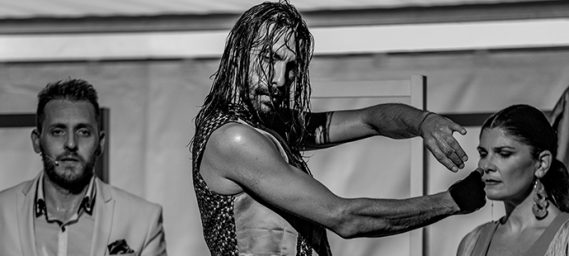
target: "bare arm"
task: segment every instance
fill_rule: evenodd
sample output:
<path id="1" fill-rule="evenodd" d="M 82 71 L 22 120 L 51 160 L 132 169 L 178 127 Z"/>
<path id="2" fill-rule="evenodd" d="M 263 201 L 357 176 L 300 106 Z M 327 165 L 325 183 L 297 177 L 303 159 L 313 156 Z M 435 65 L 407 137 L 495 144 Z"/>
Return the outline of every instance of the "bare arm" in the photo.
<path id="1" fill-rule="evenodd" d="M 449 169 L 455 172 L 464 167 L 464 162 L 468 159 L 464 151 L 453 136 L 454 131 L 465 135 L 466 129 L 448 119 L 437 114 L 429 112 L 425 112 L 404 104 L 379 104 L 368 108 L 320 113 L 311 113 L 308 119 L 308 135 L 306 141 L 306 149 L 315 149 L 327 147 L 372 136 L 379 135 L 397 139 L 408 138 L 419 136 L 423 137 L 425 146 L 429 149 L 436 159 Z"/>
<path id="2" fill-rule="evenodd" d="M 252 128 L 239 124 L 228 124 L 215 131 L 210 137 L 203 156 L 200 171 L 211 189 L 219 193 L 236 193 L 243 191 L 254 194 L 264 202 L 322 225 L 343 237 L 380 236 L 396 234 L 427 225 L 459 212 L 459 208 L 448 192 L 422 197 L 401 200 L 358 198 L 348 199 L 337 196 L 312 177 L 285 162 L 272 141 Z"/>

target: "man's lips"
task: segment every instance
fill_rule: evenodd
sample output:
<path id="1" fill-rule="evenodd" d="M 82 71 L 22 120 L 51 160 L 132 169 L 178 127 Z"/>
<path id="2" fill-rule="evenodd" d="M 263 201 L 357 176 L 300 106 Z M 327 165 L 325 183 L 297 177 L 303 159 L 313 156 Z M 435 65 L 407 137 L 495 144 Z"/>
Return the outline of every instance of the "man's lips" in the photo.
<path id="1" fill-rule="evenodd" d="M 80 158 L 79 157 L 69 156 L 63 156 L 65 157 L 61 157 L 56 161 L 62 161 L 62 162 L 66 161 L 71 162 L 79 162 L 80 160 Z"/>

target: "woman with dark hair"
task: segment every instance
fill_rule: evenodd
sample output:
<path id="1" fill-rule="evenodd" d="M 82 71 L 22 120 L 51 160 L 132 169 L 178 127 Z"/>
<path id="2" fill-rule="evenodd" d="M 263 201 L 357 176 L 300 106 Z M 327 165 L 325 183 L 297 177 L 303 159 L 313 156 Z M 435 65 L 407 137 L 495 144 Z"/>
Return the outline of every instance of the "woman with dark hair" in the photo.
<path id="1" fill-rule="evenodd" d="M 565 165 L 555 158 L 557 151 L 557 135 L 542 112 L 534 107 L 526 105 L 513 105 L 492 115 L 482 126 L 478 150 L 480 157 L 478 167 L 482 169 L 486 195 L 490 199 L 504 202 L 506 215 L 496 221 L 489 222 L 476 228 L 465 236 L 459 246 L 457 256 L 470 256 L 547 255 L 569 255 L 569 198 L 569 177 Z"/>

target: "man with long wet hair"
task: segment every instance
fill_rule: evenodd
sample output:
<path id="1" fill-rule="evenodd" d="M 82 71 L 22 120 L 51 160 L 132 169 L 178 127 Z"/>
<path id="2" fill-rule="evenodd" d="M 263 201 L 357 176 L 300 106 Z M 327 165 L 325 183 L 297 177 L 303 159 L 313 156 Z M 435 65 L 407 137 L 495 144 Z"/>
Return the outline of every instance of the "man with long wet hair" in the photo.
<path id="1" fill-rule="evenodd" d="M 465 129 L 440 115 L 422 111 L 403 104 L 382 104 L 362 109 L 321 113 L 311 113 L 309 104 L 310 88 L 308 67 L 313 51 L 313 39 L 299 12 L 285 0 L 277 3 L 262 3 L 246 11 L 231 30 L 212 88 L 195 120 L 196 132 L 191 144 L 193 160 L 193 180 L 203 225 L 204 237 L 212 255 L 331 255 L 324 229 L 329 229 L 345 238 L 366 236 L 373 237 L 396 234 L 427 225 L 454 214 L 473 212 L 485 203 L 479 172 L 474 172 L 464 180 L 457 182 L 447 191 L 423 197 L 399 200 L 351 198 L 342 198 L 334 194 L 313 178 L 301 154 L 303 150 L 323 148 L 376 135 L 398 138 L 423 137 L 427 147 L 443 165 L 454 171 L 463 168 L 466 155 L 453 136 L 453 132 L 465 133 Z"/>

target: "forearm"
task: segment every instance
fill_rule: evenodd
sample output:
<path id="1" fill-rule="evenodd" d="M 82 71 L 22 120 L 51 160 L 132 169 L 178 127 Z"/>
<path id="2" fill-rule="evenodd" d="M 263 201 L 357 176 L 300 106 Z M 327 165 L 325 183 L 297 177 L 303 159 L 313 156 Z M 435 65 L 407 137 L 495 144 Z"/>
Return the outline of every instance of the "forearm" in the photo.
<path id="1" fill-rule="evenodd" d="M 443 192 L 437 194 L 421 197 L 400 200 L 390 199 L 350 199 L 343 217 L 343 221 L 336 227 L 332 229 L 341 236 L 346 238 L 359 237 L 378 237 L 396 234 L 408 231 L 431 224 L 451 215 L 457 214 L 460 210 L 448 192 Z"/>
<path id="2" fill-rule="evenodd" d="M 377 134 L 397 139 L 414 137 L 420 135 L 420 124 L 427 113 L 408 105 L 393 103 L 381 104 L 370 107 L 364 110 L 363 120 L 369 127 L 377 132 Z"/>

